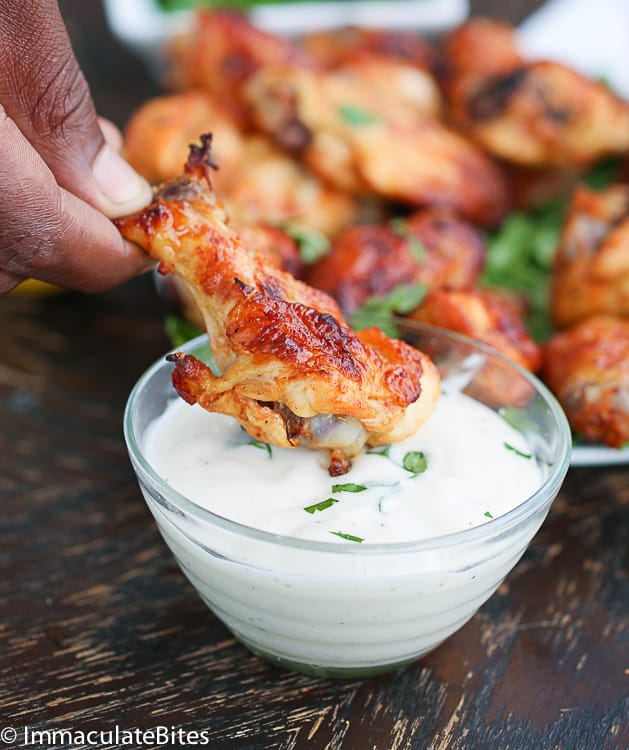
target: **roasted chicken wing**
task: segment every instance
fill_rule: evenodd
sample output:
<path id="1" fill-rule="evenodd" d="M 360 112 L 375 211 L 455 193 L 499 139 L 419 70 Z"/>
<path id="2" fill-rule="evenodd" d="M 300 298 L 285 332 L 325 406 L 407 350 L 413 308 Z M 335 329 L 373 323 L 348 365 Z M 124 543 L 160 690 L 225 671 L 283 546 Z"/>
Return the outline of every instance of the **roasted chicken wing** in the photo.
<path id="1" fill-rule="evenodd" d="M 416 310 L 410 313 L 411 318 L 461 333 L 489 345 L 526 369 L 534 371 L 541 366 L 541 350 L 528 333 L 524 319 L 525 307 L 520 298 L 507 292 L 484 289 L 469 290 L 437 290 L 430 293 Z M 480 369 L 472 385 L 465 392 L 489 405 L 524 405 L 532 398 L 533 392 L 531 385 L 522 378 L 514 378 L 511 369 L 500 362 L 490 360 L 479 363 Z"/>
<path id="2" fill-rule="evenodd" d="M 539 168 L 552 167 L 556 168 L 587 164 L 609 155 L 629 152 L 629 105 L 616 96 L 603 84 L 590 80 L 564 65 L 547 61 L 524 61 L 518 51 L 514 33 L 502 23 L 482 19 L 469 22 L 451 35 L 443 47 L 450 69 L 445 88 L 454 119 L 464 131 L 489 153 L 496 157 L 518 165 Z"/>
<path id="3" fill-rule="evenodd" d="M 434 70 L 436 66 L 436 52 L 434 47 L 418 33 L 389 29 L 343 27 L 343 28 L 318 31 L 302 36 L 298 42 L 319 61 L 329 68 L 335 68 L 364 56 L 404 61 L 418 68 Z"/>
<path id="4" fill-rule="evenodd" d="M 189 144 L 195 141 L 199 132 L 213 131 L 217 145 L 215 157 L 220 168 L 213 180 L 227 208 L 232 223 L 239 228 L 262 223 L 280 225 L 289 220 L 332 237 L 356 218 L 357 210 L 356 202 L 350 197 L 325 185 L 302 165 L 278 149 L 263 135 L 242 132 L 232 112 L 218 98 L 199 91 L 180 94 L 160 97 L 147 102 L 134 113 L 125 130 L 125 154 L 131 164 L 151 182 L 156 183 L 178 176 L 188 153 Z"/>
<path id="5" fill-rule="evenodd" d="M 329 296 L 298 281 L 266 261 L 260 254 L 250 252 L 225 222 L 224 209 L 208 185 L 209 137 L 205 136 L 202 147 L 193 147 L 183 177 L 165 184 L 149 207 L 132 216 L 115 220 L 124 236 L 147 250 L 160 264 L 160 271 L 176 273 L 189 290 L 203 316 L 220 375 L 194 357 L 180 353 L 172 355 L 174 388 L 186 401 L 235 417 L 254 438 L 286 447 L 301 445 L 331 450 L 330 474 L 346 473 L 352 458 L 363 446 L 391 442 L 412 434 L 431 412 L 439 394 L 439 375 L 429 358 L 401 341 L 390 339 L 376 327 L 357 334 L 347 327 L 335 302 Z"/>
<path id="6" fill-rule="evenodd" d="M 167 81 L 170 87 L 179 90 L 199 89 L 212 93 L 235 108 L 244 124 L 248 121 L 247 108 L 242 97 L 242 88 L 256 71 L 264 67 L 286 64 L 309 65 L 313 63 L 309 55 L 287 38 L 266 33 L 254 26 L 243 13 L 227 9 L 212 9 L 198 12 L 192 30 L 173 39 L 169 45 L 166 56 L 168 64 Z"/>
<path id="7" fill-rule="evenodd" d="M 424 210 L 402 219 L 397 219 L 385 225 L 357 226 L 344 231 L 334 242 L 328 254 L 308 270 L 306 278 L 309 283 L 333 296 L 344 312 L 355 312 L 369 297 L 389 294 L 398 284 L 425 284 L 427 289 L 444 287 L 453 288 L 465 288 L 473 285 L 481 272 L 484 261 L 484 242 L 479 232 L 447 211 Z"/>
<path id="8" fill-rule="evenodd" d="M 553 321 L 558 328 L 564 328 L 579 320 L 598 313 L 629 317 L 629 185 L 615 185 L 598 193 L 582 186 L 574 194 L 570 204 L 553 265 L 550 304 Z"/>
<path id="9" fill-rule="evenodd" d="M 410 205 L 449 208 L 481 225 L 494 225 L 503 218 L 509 207 L 508 191 L 499 169 L 472 144 L 440 122 L 435 115 L 433 97 L 428 88 L 406 86 L 403 82 L 410 68 L 388 60 L 386 67 L 374 60 L 362 60 L 331 71 L 319 72 L 297 67 L 274 67 L 259 71 L 249 82 L 245 90 L 256 124 L 275 139 L 282 147 L 299 156 L 322 178 L 348 192 L 373 194 Z M 412 69 L 414 76 L 423 74 L 417 69 Z"/>
<path id="10" fill-rule="evenodd" d="M 438 289 L 429 293 L 420 306 L 410 314 L 413 319 L 459 332 L 489 345 L 530 371 L 536 372 L 542 364 L 542 352 L 527 330 L 525 320 L 526 307 L 518 297 L 507 292 L 487 289 L 461 290 Z"/>
<path id="11" fill-rule="evenodd" d="M 565 410 L 573 428 L 589 442 L 596 442 L 619 448 L 629 441 L 629 321 L 611 316 L 594 316 L 576 324 L 567 330 L 555 335 L 546 345 L 544 351 L 544 377 Z"/>

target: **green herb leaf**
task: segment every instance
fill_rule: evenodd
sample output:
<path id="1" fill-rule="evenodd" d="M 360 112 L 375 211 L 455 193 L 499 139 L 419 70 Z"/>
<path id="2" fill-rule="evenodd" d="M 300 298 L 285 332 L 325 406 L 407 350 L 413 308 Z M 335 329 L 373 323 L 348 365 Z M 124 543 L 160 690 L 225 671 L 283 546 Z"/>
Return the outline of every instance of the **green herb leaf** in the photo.
<path id="1" fill-rule="evenodd" d="M 553 331 L 549 313 L 550 273 L 562 226 L 567 200 L 559 199 L 526 211 L 512 212 L 497 230 L 488 237 L 485 271 L 481 282 L 488 287 L 509 289 L 524 294 L 529 303 L 530 309 L 527 321 L 533 337 L 540 342 L 547 340 Z M 609 159 L 600 162 L 592 168 L 583 181 L 593 189 L 599 190 L 607 186 L 617 178 L 620 162 L 616 159 Z"/>
<path id="2" fill-rule="evenodd" d="M 401 237 L 405 238 L 408 242 L 409 248 L 412 254 L 417 261 L 424 261 L 427 257 L 427 251 L 421 240 L 417 237 L 411 234 L 407 221 L 401 217 L 395 217 L 390 221 L 389 225 L 392 230 Z"/>
<path id="3" fill-rule="evenodd" d="M 245 445 L 249 445 L 262 450 L 266 450 L 268 454 L 269 458 L 272 458 L 272 446 L 266 443 L 252 439 L 249 441 L 242 444 Z"/>
<path id="4" fill-rule="evenodd" d="M 484 516 L 489 518 L 491 519 L 495 518 L 494 517 L 489 510 L 484 513 Z"/>
<path id="5" fill-rule="evenodd" d="M 405 454 L 402 464 L 404 469 L 415 474 L 419 474 L 425 472 L 428 467 L 427 459 L 424 453 L 420 451 L 410 451 Z"/>
<path id="6" fill-rule="evenodd" d="M 346 540 L 358 543 L 363 543 L 364 539 L 353 535 L 338 531 L 331 531 L 330 533 Z"/>
<path id="7" fill-rule="evenodd" d="M 515 453 L 517 455 L 523 458 L 528 459 L 532 459 L 532 454 L 527 454 L 520 451 L 510 444 L 506 442 L 502 443 L 506 449 L 511 451 Z"/>
<path id="8" fill-rule="evenodd" d="M 327 237 L 320 232 L 309 227 L 305 227 L 291 222 L 288 222 L 280 226 L 298 245 L 301 259 L 305 264 L 313 264 L 328 253 L 330 246 L 330 242 Z"/>
<path id="9" fill-rule="evenodd" d="M 402 217 L 395 217 L 390 220 L 389 225 L 392 231 L 402 237 L 407 237 L 409 233 L 409 229 L 407 220 Z"/>
<path id="10" fill-rule="evenodd" d="M 396 314 L 406 314 L 418 307 L 425 297 L 428 287 L 422 283 L 414 284 L 398 284 L 392 291 L 385 295 L 375 295 L 367 299 L 363 305 L 350 316 L 350 324 L 356 331 L 376 324 L 388 334 L 394 336 L 398 334 L 392 316 Z"/>
<path id="11" fill-rule="evenodd" d="M 309 513 L 313 514 L 317 511 L 322 511 L 330 507 L 339 501 L 333 498 L 327 498 L 327 499 L 315 504 L 305 507 L 304 510 Z"/>
<path id="12" fill-rule="evenodd" d="M 166 317 L 165 322 L 165 331 L 173 347 L 177 347 L 181 346 L 188 341 L 200 335 L 204 332 L 195 325 L 182 317 L 174 314 Z"/>
<path id="13" fill-rule="evenodd" d="M 414 258 L 419 262 L 426 260 L 428 255 L 427 251 L 424 245 L 421 240 L 416 237 L 412 236 L 408 238 L 409 247 Z"/>
<path id="14" fill-rule="evenodd" d="M 385 457 L 390 459 L 390 454 L 391 446 L 389 445 L 384 446 L 384 447 L 367 450 L 367 454 L 372 455 L 377 455 Z"/>
<path id="15" fill-rule="evenodd" d="M 345 492 L 350 492 L 355 493 L 364 491 L 368 488 L 366 486 L 353 483 L 347 483 L 343 484 L 336 484 L 332 486 L 332 493 Z"/>
<path id="16" fill-rule="evenodd" d="M 382 122 L 382 118 L 378 116 L 353 105 L 347 104 L 338 107 L 338 113 L 346 123 L 351 126 L 361 126 L 379 123 Z"/>

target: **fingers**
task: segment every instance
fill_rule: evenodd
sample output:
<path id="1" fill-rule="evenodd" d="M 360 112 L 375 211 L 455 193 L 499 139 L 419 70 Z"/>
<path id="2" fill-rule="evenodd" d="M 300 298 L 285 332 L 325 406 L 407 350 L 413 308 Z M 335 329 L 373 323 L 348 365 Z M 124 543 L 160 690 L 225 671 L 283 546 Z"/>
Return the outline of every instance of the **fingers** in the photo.
<path id="1" fill-rule="evenodd" d="M 114 151 L 119 152 L 122 150 L 123 142 L 123 138 L 122 134 L 116 125 L 106 118 L 99 116 L 98 121 L 100 129 L 106 142 Z"/>
<path id="2" fill-rule="evenodd" d="M 111 137 L 105 138 L 98 121 L 88 87 L 75 58 L 55 0 L 32 0 L 28 2 L 11 2 L 3 0 L 0 4 L 0 67 L 3 71 L 0 81 L 0 99 L 7 113 L 46 163 L 60 185 L 112 218 L 133 212 L 147 203 L 151 197 L 150 187 L 119 155 Z"/>
<path id="3" fill-rule="evenodd" d="M 153 263 L 138 247 L 125 241 L 110 220 L 90 205 L 58 185 L 53 174 L 10 118 L 0 111 L 0 163 L 4 166 L 0 173 L 0 269 L 0 291 L 6 291 L 23 278 L 32 277 L 58 285 L 88 291 L 96 291 L 110 287 L 131 276 L 149 268 Z"/>
<path id="4" fill-rule="evenodd" d="M 25 279 L 0 271 L 0 295 L 10 291 Z"/>

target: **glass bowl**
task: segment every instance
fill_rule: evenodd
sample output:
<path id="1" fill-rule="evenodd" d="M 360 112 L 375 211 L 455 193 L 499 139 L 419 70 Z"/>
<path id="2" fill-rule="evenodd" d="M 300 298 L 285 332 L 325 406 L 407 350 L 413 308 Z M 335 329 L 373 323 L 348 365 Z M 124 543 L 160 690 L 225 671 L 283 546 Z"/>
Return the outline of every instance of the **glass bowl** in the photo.
<path id="1" fill-rule="evenodd" d="M 418 323 L 399 322 L 399 335 L 431 356 L 448 383 L 501 413 L 525 438 L 542 476 L 538 489 L 516 508 L 479 526 L 419 541 L 378 544 L 309 541 L 251 528 L 212 513 L 178 493 L 161 478 L 148 461 L 143 448 L 147 428 L 176 396 L 171 383 L 171 364 L 162 358 L 140 378 L 129 398 L 124 419 L 125 440 L 142 493 L 162 535 L 181 568 L 208 607 L 247 648 L 270 662 L 291 669 L 321 676 L 358 678 L 398 668 L 433 650 L 474 615 L 518 561 L 545 518 L 569 467 L 571 440 L 567 422 L 559 404 L 540 381 L 488 347 L 457 334 Z M 206 337 L 196 338 L 179 349 L 201 357 L 208 352 Z"/>

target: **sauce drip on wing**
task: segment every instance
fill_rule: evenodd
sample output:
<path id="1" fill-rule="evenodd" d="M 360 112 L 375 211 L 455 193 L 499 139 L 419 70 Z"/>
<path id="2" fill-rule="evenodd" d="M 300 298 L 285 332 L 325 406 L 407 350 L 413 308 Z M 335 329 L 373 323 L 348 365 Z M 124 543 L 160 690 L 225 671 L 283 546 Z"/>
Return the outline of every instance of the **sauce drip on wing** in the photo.
<path id="1" fill-rule="evenodd" d="M 391 339 L 376 327 L 356 333 L 345 324 L 333 298 L 293 278 L 270 263 L 265 257 L 247 248 L 227 225 L 223 207 L 211 189 L 208 172 L 212 164 L 210 136 L 202 136 L 202 146 L 192 146 L 183 177 L 164 183 L 147 209 L 115 221 L 124 236 L 142 247 L 159 262 L 161 273 L 176 273 L 190 292 L 203 317 L 220 375 L 192 356 L 180 352 L 173 355 L 173 383 L 182 399 L 234 417 L 254 439 L 286 447 L 301 446 L 330 450 L 330 474 L 337 475 L 348 471 L 352 458 L 366 445 L 379 445 L 399 440 L 415 432 L 431 413 L 440 392 L 438 372 L 428 357 L 405 343 Z"/>

